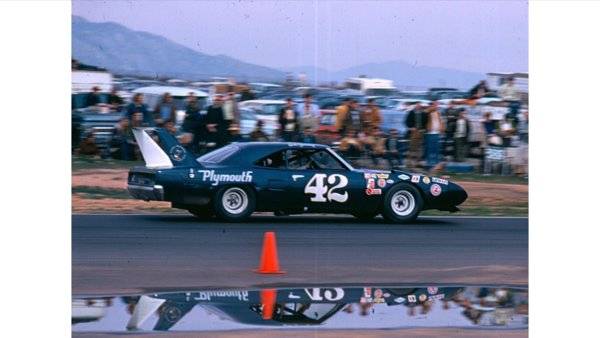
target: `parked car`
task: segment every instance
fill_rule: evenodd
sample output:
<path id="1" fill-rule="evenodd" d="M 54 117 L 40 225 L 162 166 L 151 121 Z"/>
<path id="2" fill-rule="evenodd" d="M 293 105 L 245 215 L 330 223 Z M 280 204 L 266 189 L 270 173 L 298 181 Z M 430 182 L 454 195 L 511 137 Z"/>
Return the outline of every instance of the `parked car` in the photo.
<path id="1" fill-rule="evenodd" d="M 264 122 L 263 131 L 269 136 L 275 136 L 279 127 L 279 113 L 286 103 L 284 100 L 247 100 L 239 103 L 238 108 L 243 109 L 246 115 L 246 121 L 242 121 L 241 124 L 248 125 L 248 120 L 261 120 Z M 254 114 L 253 118 L 248 118 L 252 113 Z"/>
<path id="2" fill-rule="evenodd" d="M 336 119 L 336 115 L 335 110 L 321 110 L 321 115 L 318 128 L 315 133 L 315 136 L 317 143 L 325 144 L 330 145 L 339 140 L 340 136 L 335 127 Z"/>

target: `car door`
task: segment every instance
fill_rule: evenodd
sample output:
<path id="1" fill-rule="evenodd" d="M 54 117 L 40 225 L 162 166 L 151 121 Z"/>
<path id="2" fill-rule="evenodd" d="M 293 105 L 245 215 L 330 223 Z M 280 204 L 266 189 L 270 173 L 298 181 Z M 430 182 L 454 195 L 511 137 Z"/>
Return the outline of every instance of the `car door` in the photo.
<path id="1" fill-rule="evenodd" d="M 286 154 L 287 162 L 291 177 L 290 188 L 290 195 L 294 204 L 301 205 L 311 212 L 343 212 L 351 209 L 350 202 L 353 192 L 349 190 L 352 186 L 350 183 L 355 180 L 354 173 L 347 168 L 330 154 L 325 148 L 317 148 L 315 149 L 291 149 Z"/>

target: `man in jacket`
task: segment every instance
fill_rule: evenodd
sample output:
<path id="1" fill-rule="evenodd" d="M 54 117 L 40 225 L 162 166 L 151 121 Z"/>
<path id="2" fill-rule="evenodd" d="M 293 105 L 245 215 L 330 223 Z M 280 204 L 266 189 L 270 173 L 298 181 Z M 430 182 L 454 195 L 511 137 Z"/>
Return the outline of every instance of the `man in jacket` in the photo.
<path id="1" fill-rule="evenodd" d="M 439 163 L 440 149 L 440 135 L 444 134 L 445 128 L 443 121 L 442 121 L 437 102 L 433 101 L 427 111 L 428 115 L 426 124 L 427 130 L 425 137 L 426 143 L 426 159 L 428 168 L 434 168 Z"/>
<path id="2" fill-rule="evenodd" d="M 468 154 L 469 152 L 469 146 L 468 139 L 470 130 L 469 121 L 466 116 L 466 110 L 461 110 L 459 114 L 458 118 L 455 122 L 454 133 L 453 138 L 454 136 L 455 160 L 458 162 L 463 162 Z"/>
<path id="3" fill-rule="evenodd" d="M 133 117 L 137 114 L 141 114 L 142 118 L 142 126 L 154 126 L 154 122 L 152 116 L 148 110 L 147 105 L 143 101 L 143 94 L 137 92 L 133 97 L 133 102 L 129 104 L 126 110 L 126 116 L 130 121 L 130 125 L 134 125 Z"/>
<path id="4" fill-rule="evenodd" d="M 352 126 L 351 119 L 349 119 L 350 111 L 350 101 L 348 98 L 344 98 L 341 105 L 336 108 L 336 129 L 340 135 L 345 135 L 348 128 Z"/>
<path id="5" fill-rule="evenodd" d="M 299 129 L 299 125 L 295 110 L 294 105 L 292 98 L 288 98 L 286 101 L 286 105 L 282 108 L 279 115 L 279 119 L 280 131 L 282 139 L 287 142 L 296 141 Z"/>
<path id="6" fill-rule="evenodd" d="M 196 96 L 191 93 L 187 98 L 187 102 L 185 112 L 185 118 L 183 122 L 182 129 L 185 133 L 191 134 L 191 142 L 186 146 L 192 153 L 196 154 L 200 153 L 199 142 L 206 140 L 207 131 L 206 128 L 206 118 L 200 114 L 200 110 Z"/>
<path id="7" fill-rule="evenodd" d="M 314 133 L 317 129 L 319 125 L 320 112 L 318 106 L 312 102 L 312 96 L 309 94 L 304 94 L 304 103 L 296 105 L 296 116 L 298 117 L 300 126 L 299 125 L 299 129 L 304 133 L 308 128 L 310 130 L 310 134 Z"/>
<path id="8" fill-rule="evenodd" d="M 176 118 L 176 107 L 174 103 L 171 95 L 167 92 L 168 93 L 164 93 L 161 99 L 157 104 L 153 112 L 155 122 L 157 126 L 162 127 L 167 123 L 165 122 L 171 121 L 175 122 Z"/>
<path id="9" fill-rule="evenodd" d="M 207 138 L 209 142 L 214 142 L 218 148 L 228 143 L 228 127 L 226 121 L 224 117 L 223 107 L 223 100 L 222 95 L 218 94 L 214 97 L 212 105 L 207 108 L 206 121 L 206 126 L 208 133 L 208 138 Z"/>
<path id="10" fill-rule="evenodd" d="M 416 168 L 423 155 L 423 136 L 426 130 L 427 116 L 420 104 L 418 102 L 409 112 L 406 118 L 406 122 L 405 123 L 408 129 L 409 145 L 409 154 L 407 164 L 412 168 Z"/>
<path id="11" fill-rule="evenodd" d="M 379 107 L 375 103 L 373 98 L 369 98 L 367 105 L 363 110 L 361 116 L 361 123 L 362 127 L 366 130 L 371 130 L 376 127 L 380 128 L 381 118 Z"/>

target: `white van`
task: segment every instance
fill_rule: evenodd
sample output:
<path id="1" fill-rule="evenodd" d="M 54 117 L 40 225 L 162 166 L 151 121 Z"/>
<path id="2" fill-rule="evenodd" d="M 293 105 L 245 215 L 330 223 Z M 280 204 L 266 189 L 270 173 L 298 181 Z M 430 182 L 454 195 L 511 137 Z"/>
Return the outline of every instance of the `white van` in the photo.
<path id="1" fill-rule="evenodd" d="M 168 92 L 172 97 L 176 107 L 176 124 L 181 125 L 185 117 L 185 110 L 187 102 L 186 99 L 192 92 L 198 99 L 198 103 L 201 111 L 206 109 L 209 104 L 209 95 L 205 92 L 193 88 L 168 86 L 151 86 L 149 87 L 144 87 L 133 90 L 133 94 L 140 93 L 144 95 L 144 102 L 148 105 L 148 109 L 152 111 L 160 101 L 163 95 Z"/>

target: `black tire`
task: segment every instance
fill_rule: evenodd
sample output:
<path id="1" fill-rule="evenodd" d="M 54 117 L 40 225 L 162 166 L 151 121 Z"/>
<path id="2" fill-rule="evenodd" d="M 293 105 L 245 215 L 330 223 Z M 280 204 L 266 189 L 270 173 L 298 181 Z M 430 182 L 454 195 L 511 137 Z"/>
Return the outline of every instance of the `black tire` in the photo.
<path id="1" fill-rule="evenodd" d="M 208 219 L 213 217 L 214 216 L 214 212 L 211 206 L 209 205 L 205 205 L 207 206 L 197 206 L 191 207 L 187 209 L 191 214 L 201 219 Z"/>
<path id="2" fill-rule="evenodd" d="M 376 211 L 372 211 L 370 212 L 353 212 L 352 215 L 356 218 L 362 221 L 367 221 L 371 220 L 377 216 L 380 213 Z"/>
<path id="3" fill-rule="evenodd" d="M 245 220 L 255 211 L 256 201 L 254 191 L 250 188 L 238 186 L 227 186 L 218 191 L 213 201 L 213 205 L 215 213 L 222 220 L 230 222 L 240 222 Z M 232 203 L 227 205 L 224 203 Z"/>
<path id="4" fill-rule="evenodd" d="M 418 216 L 423 206 L 423 199 L 419 191 L 413 186 L 407 183 L 399 183 L 391 188 L 385 195 L 383 203 L 383 216 L 388 222 L 399 223 L 406 223 L 414 221 Z"/>

